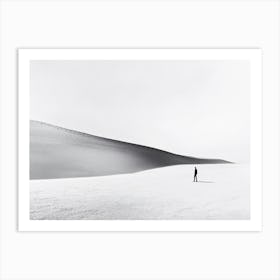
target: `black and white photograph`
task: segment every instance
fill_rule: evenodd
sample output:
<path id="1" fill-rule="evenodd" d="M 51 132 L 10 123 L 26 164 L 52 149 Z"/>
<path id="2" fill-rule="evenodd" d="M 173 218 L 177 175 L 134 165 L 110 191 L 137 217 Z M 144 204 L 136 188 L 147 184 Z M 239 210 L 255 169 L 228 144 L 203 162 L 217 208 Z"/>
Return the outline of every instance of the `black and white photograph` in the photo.
<path id="1" fill-rule="evenodd" d="M 32 219 L 247 219 L 250 215 L 249 141 L 250 137 L 249 70 L 249 61 L 154 61 L 31 61 L 30 116 L 30 215 Z"/>
<path id="2" fill-rule="evenodd" d="M 280 47 L 280 1 L 273 0 L 143 1 L 62 0 L 58 1 L 0 0 L 0 145 L 1 149 L 0 184 L 0 280 L 241 280 L 280 280 L 280 234 L 279 190 L 280 140 Z"/>
<path id="3" fill-rule="evenodd" d="M 251 65 L 249 59 L 150 59 L 32 59 L 29 63 L 30 86 L 29 119 L 29 220 L 250 220 L 251 215 L 250 208 L 251 177 L 250 172 L 250 134 L 251 128 L 250 85 Z"/>

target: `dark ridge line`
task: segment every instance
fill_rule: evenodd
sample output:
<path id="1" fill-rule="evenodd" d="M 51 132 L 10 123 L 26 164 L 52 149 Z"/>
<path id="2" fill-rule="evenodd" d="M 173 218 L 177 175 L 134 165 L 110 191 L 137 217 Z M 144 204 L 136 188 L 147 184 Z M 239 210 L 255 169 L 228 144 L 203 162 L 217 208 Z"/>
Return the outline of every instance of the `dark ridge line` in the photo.
<path id="1" fill-rule="evenodd" d="M 31 119 L 30 122 L 32 122 L 51 127 L 56 128 L 54 129 L 65 131 L 72 134 L 79 135 L 89 138 L 94 137 L 112 142 L 117 143 L 124 145 L 131 145 L 136 147 L 147 148 L 155 151 L 167 153 L 167 154 L 184 158 L 187 158 L 195 160 L 210 161 L 219 161 L 225 163 L 234 164 L 234 162 L 227 161 L 227 160 L 212 158 L 200 158 L 191 156 L 187 156 L 179 154 L 177 154 L 167 151 L 152 147 L 139 144 L 122 141 L 104 137 L 100 136 L 98 136 L 83 132 L 66 128 L 55 125 L 41 121 Z M 214 164 L 216 163 L 211 163 Z"/>

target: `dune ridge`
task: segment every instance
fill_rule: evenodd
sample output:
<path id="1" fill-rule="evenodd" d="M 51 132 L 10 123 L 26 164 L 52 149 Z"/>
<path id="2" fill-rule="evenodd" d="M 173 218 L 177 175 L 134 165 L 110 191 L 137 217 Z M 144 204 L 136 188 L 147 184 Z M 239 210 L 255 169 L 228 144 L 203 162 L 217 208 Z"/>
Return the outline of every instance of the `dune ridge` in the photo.
<path id="1" fill-rule="evenodd" d="M 38 121 L 32 120 L 30 122 L 30 179 L 47 179 L 66 178 L 83 177 L 100 176 L 138 172 L 150 169 L 174 165 L 185 164 L 210 164 L 231 163 L 221 159 L 205 159 L 180 155 L 154 148 L 93 135 L 73 130 Z"/>

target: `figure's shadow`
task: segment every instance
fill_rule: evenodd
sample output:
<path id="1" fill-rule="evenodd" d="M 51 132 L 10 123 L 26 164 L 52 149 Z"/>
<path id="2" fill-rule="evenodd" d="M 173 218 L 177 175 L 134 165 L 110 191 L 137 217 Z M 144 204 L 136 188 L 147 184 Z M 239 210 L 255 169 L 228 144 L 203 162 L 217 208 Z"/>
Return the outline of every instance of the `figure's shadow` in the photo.
<path id="1" fill-rule="evenodd" d="M 204 181 L 198 180 L 198 183 L 215 183 L 212 181 Z"/>

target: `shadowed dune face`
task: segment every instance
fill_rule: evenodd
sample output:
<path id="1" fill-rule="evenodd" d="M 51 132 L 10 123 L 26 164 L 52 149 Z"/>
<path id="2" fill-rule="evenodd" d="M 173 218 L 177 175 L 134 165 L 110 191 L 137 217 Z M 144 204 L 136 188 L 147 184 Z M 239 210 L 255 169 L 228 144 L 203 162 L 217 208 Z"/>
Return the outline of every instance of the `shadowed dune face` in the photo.
<path id="1" fill-rule="evenodd" d="M 66 129 L 36 121 L 30 121 L 30 179 L 44 179 L 65 178 L 82 177 L 101 176 L 126 173 L 131 173 L 159 167 L 182 164 L 194 164 L 227 163 L 226 161 L 217 159 L 202 159 L 178 155 L 148 147 L 104 138 Z"/>

